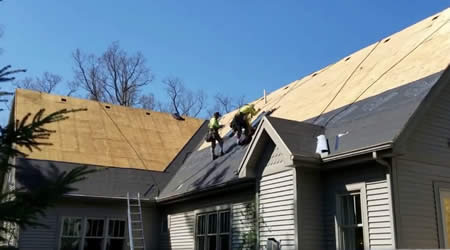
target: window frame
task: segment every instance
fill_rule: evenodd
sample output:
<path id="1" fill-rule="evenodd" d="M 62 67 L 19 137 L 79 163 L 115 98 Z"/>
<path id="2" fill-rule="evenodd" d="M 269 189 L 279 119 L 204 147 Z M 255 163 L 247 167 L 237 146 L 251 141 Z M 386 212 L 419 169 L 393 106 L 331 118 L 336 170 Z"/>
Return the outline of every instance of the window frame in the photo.
<path id="1" fill-rule="evenodd" d="M 166 235 L 164 234 L 168 234 L 169 232 L 170 226 L 169 228 L 170 220 L 170 216 L 168 215 L 164 215 L 161 220 L 161 228 L 160 233 Z"/>
<path id="2" fill-rule="evenodd" d="M 62 246 L 62 241 L 63 237 L 66 238 L 79 238 L 80 240 L 80 242 L 78 250 L 81 250 L 82 248 L 84 237 L 83 238 L 84 230 L 84 217 L 80 216 L 61 216 L 60 226 L 58 242 L 58 250 L 60 250 Z M 64 227 L 64 222 L 66 218 L 75 219 L 81 219 L 81 224 L 80 235 L 77 237 L 65 236 L 63 235 Z"/>
<path id="3" fill-rule="evenodd" d="M 335 229 L 336 249 L 342 249 L 342 236 L 341 234 L 343 217 L 342 204 L 342 197 L 354 194 L 359 193 L 360 197 L 361 216 L 363 236 L 364 249 L 369 249 L 370 245 L 369 244 L 368 217 L 366 187 L 364 182 L 360 183 L 357 183 L 345 185 L 345 189 L 341 191 L 336 193 L 336 202 L 335 225 Z M 358 228 L 359 224 L 356 224 Z"/>
<path id="4" fill-rule="evenodd" d="M 228 239 L 229 249 L 225 249 L 226 250 L 232 249 L 231 242 L 232 244 L 232 211 L 230 205 L 221 205 L 223 206 L 209 207 L 211 208 L 201 209 L 195 210 L 194 215 L 195 215 L 194 228 L 194 249 L 196 250 L 198 249 L 197 238 L 202 236 L 205 237 L 205 246 L 207 246 L 208 236 L 216 235 L 216 244 L 220 244 L 220 235 L 229 235 Z M 220 214 L 228 211 L 229 215 L 229 222 L 228 224 L 229 228 L 229 232 L 225 233 L 220 233 Z M 216 233 L 212 234 L 208 233 L 208 222 L 210 214 L 216 214 L 217 216 Z M 205 230 L 205 234 L 198 235 L 197 225 L 198 227 L 198 218 L 201 216 L 205 216 L 205 224 L 206 226 Z"/>
<path id="5" fill-rule="evenodd" d="M 124 239 L 126 243 L 128 238 L 127 233 L 128 233 L 127 220 L 125 217 L 106 217 L 84 216 L 61 216 L 60 223 L 59 235 L 58 244 L 58 250 L 61 250 L 62 244 L 62 237 L 69 238 L 80 238 L 80 244 L 78 250 L 84 250 L 85 239 L 103 239 L 102 250 L 106 250 L 107 244 L 107 239 Z M 63 236 L 64 225 L 64 221 L 66 218 L 81 219 L 81 225 L 80 236 L 78 237 Z M 88 219 L 97 220 L 104 220 L 103 231 L 103 237 L 93 236 L 86 236 L 87 224 Z M 118 237 L 111 237 L 108 235 L 109 225 L 109 221 L 116 220 L 125 222 L 124 234 L 124 238 Z"/>
<path id="6" fill-rule="evenodd" d="M 433 182 L 435 199 L 436 214 L 437 218 L 438 226 L 438 233 L 439 247 L 442 248 L 449 248 L 450 246 L 450 242 L 448 242 L 448 240 L 446 236 L 446 231 L 450 229 L 445 228 L 447 227 L 446 223 L 443 223 L 443 219 L 445 218 L 443 209 L 442 208 L 442 200 L 443 194 L 448 194 L 447 198 L 448 196 L 450 199 L 450 183 L 444 182 Z"/>
<path id="7" fill-rule="evenodd" d="M 125 245 L 127 243 L 128 231 L 127 221 L 126 218 L 114 217 L 109 217 L 106 219 L 105 230 L 104 245 L 103 249 L 106 250 L 107 244 L 108 239 L 122 239 L 125 241 Z M 122 221 L 125 223 L 124 226 L 124 236 L 122 237 L 115 237 L 109 236 L 109 222 L 112 221 Z"/>

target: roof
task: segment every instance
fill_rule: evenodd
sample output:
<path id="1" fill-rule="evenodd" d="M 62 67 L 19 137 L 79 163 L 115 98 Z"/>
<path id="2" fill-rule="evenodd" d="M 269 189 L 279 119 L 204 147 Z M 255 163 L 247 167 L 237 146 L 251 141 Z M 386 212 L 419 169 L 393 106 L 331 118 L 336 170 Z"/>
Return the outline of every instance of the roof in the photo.
<path id="1" fill-rule="evenodd" d="M 324 132 L 324 128 L 320 126 L 304 122 L 301 122 L 284 119 L 273 117 L 267 117 L 269 122 L 282 141 L 286 146 L 290 152 L 292 156 L 307 157 L 316 157 L 316 144 L 317 140 L 316 137 Z"/>
<path id="2" fill-rule="evenodd" d="M 32 159 L 55 161 L 125 168 L 143 169 L 159 171 L 163 171 L 202 125 L 204 121 L 199 119 L 185 117 L 183 121 L 174 119 L 171 114 L 115 105 L 88 100 L 49 94 L 23 89 L 17 89 L 15 94 L 14 113 L 15 119 L 22 119 L 29 111 L 33 114 L 44 108 L 48 114 L 61 109 L 70 109 L 85 108 L 89 110 L 69 114 L 69 119 L 48 125 L 48 128 L 56 130 L 56 133 L 50 136 L 51 145 L 42 145 L 40 151 L 29 152 L 26 148 L 19 149 L 27 154 L 27 158 Z"/>
<path id="3" fill-rule="evenodd" d="M 364 99 L 355 103 L 350 106 L 346 106 L 325 114 L 315 122 L 320 125 L 326 125 L 325 135 L 329 141 L 330 151 L 329 157 L 374 146 L 385 144 L 392 144 L 406 126 L 413 114 L 433 87 L 445 72 L 441 71 L 397 88 L 388 90 L 378 95 Z M 312 122 L 315 120 L 311 119 L 306 122 Z"/>
<path id="4" fill-rule="evenodd" d="M 443 11 L 421 21 L 403 30 L 364 48 L 328 66 L 278 89 L 266 95 L 267 103 L 261 98 L 252 102 L 258 108 L 267 111 L 277 108 L 270 116 L 297 121 L 305 121 L 325 113 L 331 112 L 352 103 L 360 101 L 380 94 L 389 90 L 403 86 L 415 81 L 445 70 L 449 63 L 450 45 L 450 7 Z M 222 115 L 221 124 L 229 124 L 234 116 L 235 111 Z M 230 130 L 228 125 L 220 133 L 224 135 Z M 202 147 L 208 147 L 207 142 Z"/>
<path id="5" fill-rule="evenodd" d="M 224 143 L 225 155 L 220 157 L 212 162 L 210 148 L 206 148 L 195 151 L 191 154 L 181 166 L 179 170 L 169 182 L 160 194 L 159 199 L 163 199 L 172 196 L 185 193 L 198 191 L 208 187 L 217 185 L 238 179 L 237 171 L 240 163 L 245 153 L 248 146 L 237 146 L 235 138 L 224 137 Z M 219 153 L 219 145 L 215 148 Z"/>
<path id="6" fill-rule="evenodd" d="M 450 44 L 450 8 L 352 54 L 337 62 L 287 85 L 251 103 L 264 112 L 273 111 L 270 116 L 278 134 L 289 148 L 296 152 L 302 152 L 304 145 L 297 144 L 291 133 L 298 126 L 307 126 L 303 123 L 310 123 L 323 127 L 330 143 L 331 150 L 330 155 L 337 155 L 350 151 L 379 144 L 392 142 L 404 127 L 424 98 L 436 83 L 449 64 Z M 167 198 L 213 186 L 217 186 L 235 179 L 235 173 L 248 147 L 235 146 L 234 140 L 226 139 L 225 148 L 231 148 L 229 153 L 215 161 L 211 161 L 209 143 L 201 142 L 196 152 L 192 153 L 163 191 L 160 198 Z M 225 125 L 219 134 L 224 135 L 229 133 L 229 125 L 235 113 L 234 111 L 223 116 L 220 122 Z M 310 152 L 315 143 L 306 147 L 306 152 Z M 273 118 L 288 120 L 280 122 Z"/>
<path id="7" fill-rule="evenodd" d="M 20 189 L 23 188 L 32 190 L 41 185 L 46 181 L 43 177 L 53 179 L 60 174 L 81 166 L 85 166 L 89 170 L 97 170 L 93 173 L 90 173 L 87 178 L 71 185 L 76 190 L 66 195 L 75 196 L 105 198 L 126 198 L 127 192 L 134 196 L 139 193 L 146 199 L 156 196 L 158 192 L 158 184 L 162 183 L 168 177 L 165 172 L 155 171 L 150 171 L 139 169 L 108 167 L 102 167 L 90 165 L 83 165 L 75 163 L 60 162 L 41 160 L 18 158 L 16 161 L 16 188 Z"/>

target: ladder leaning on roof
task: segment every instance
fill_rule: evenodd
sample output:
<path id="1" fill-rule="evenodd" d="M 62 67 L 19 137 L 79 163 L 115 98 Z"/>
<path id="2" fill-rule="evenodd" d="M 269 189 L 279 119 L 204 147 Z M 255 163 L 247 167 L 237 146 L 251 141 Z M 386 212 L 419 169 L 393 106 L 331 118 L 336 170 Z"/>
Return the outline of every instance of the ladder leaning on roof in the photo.
<path id="1" fill-rule="evenodd" d="M 143 228 L 142 213 L 141 204 L 140 193 L 137 194 L 137 198 L 131 198 L 129 193 L 127 193 L 128 220 L 129 242 L 130 250 L 145 250 L 144 230 Z"/>

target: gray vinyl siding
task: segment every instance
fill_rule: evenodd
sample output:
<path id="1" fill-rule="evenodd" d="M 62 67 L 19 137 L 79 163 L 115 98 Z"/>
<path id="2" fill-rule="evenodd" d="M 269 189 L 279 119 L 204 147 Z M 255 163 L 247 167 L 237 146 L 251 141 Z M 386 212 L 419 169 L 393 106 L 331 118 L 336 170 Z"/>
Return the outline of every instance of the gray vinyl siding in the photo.
<path id="1" fill-rule="evenodd" d="M 53 214 L 49 214 L 44 217 L 39 217 L 39 222 L 47 226 L 48 227 L 32 227 L 27 229 L 20 232 L 19 241 L 19 249 L 24 250 L 30 250 L 39 249 L 46 250 L 57 249 L 56 243 L 58 242 L 58 234 L 57 229 L 59 228 L 58 223 L 58 217 Z"/>
<path id="2" fill-rule="evenodd" d="M 295 249 L 295 222 L 294 179 L 293 168 L 289 170 L 275 173 L 270 175 L 261 176 L 258 198 L 259 218 L 259 229 L 260 247 L 265 247 L 267 243 L 267 238 L 274 238 L 281 243 L 281 247 L 286 250 L 291 249 Z"/>
<path id="3" fill-rule="evenodd" d="M 218 208 L 229 208 L 231 213 L 231 239 L 232 249 L 246 249 L 244 245 L 245 234 L 251 231 L 251 222 L 254 218 L 251 213 L 255 210 L 250 207 L 254 206 L 255 194 L 254 186 L 239 190 L 212 195 L 179 203 L 168 205 L 161 207 L 162 213 L 169 218 L 168 223 L 170 227 L 168 234 L 161 234 L 159 245 L 159 249 L 163 250 L 186 249 L 192 250 L 195 249 L 195 216 L 199 213 L 214 211 Z"/>
<path id="4" fill-rule="evenodd" d="M 190 250 L 194 249 L 194 239 L 195 219 L 195 215 L 193 211 L 188 212 L 175 214 L 169 216 L 169 248 L 162 248 L 165 249 L 181 250 L 183 249 Z"/>
<path id="5" fill-rule="evenodd" d="M 450 83 L 447 83 L 447 86 L 434 101 L 429 109 L 423 117 L 420 117 L 420 123 L 414 128 L 414 132 L 409 135 L 406 149 L 407 149 L 406 155 L 402 158 L 433 164 L 446 166 L 450 166 L 450 149 L 449 145 L 450 135 Z"/>
<path id="6" fill-rule="evenodd" d="M 286 162 L 286 158 L 282 151 L 279 147 L 277 147 L 272 143 L 267 145 L 262 157 L 258 165 L 259 171 L 261 176 L 267 175 L 278 172 L 287 170 L 293 168 L 290 168 L 286 167 L 287 163 Z"/>
<path id="7" fill-rule="evenodd" d="M 450 170 L 449 166 L 437 165 L 405 159 L 398 159 L 395 164 L 396 190 L 397 211 L 398 239 L 398 248 L 433 248 L 444 247 L 439 245 L 438 221 L 436 203 L 433 183 L 439 182 L 450 183 Z"/>
<path id="8" fill-rule="evenodd" d="M 390 202 L 388 185 L 386 179 L 381 181 L 371 182 L 366 183 L 366 190 L 367 212 L 368 221 L 369 241 L 369 246 L 373 249 L 387 248 L 392 249 L 394 244 L 393 240 L 392 215 L 392 210 Z"/>
<path id="9" fill-rule="evenodd" d="M 297 188 L 297 195 L 298 221 L 299 229 L 298 233 L 299 249 L 318 249 L 316 250 L 324 249 L 323 238 L 323 213 L 322 190 L 321 174 L 319 170 L 313 169 L 306 169 L 296 168 Z"/>
<path id="10" fill-rule="evenodd" d="M 389 197 L 389 186 L 386 179 L 386 169 L 382 166 L 374 164 L 370 165 L 362 165 L 344 169 L 338 169 L 324 173 L 325 188 L 324 193 L 324 242 L 326 249 L 336 249 L 336 237 L 335 226 L 336 206 L 336 195 L 346 191 L 346 185 L 359 183 L 363 183 L 365 188 L 368 224 L 366 229 L 369 237 L 368 242 L 370 247 L 374 249 L 383 248 L 387 248 L 391 249 L 395 246 L 393 241 L 394 235 L 392 211 L 392 206 Z M 303 223 L 310 223 L 308 221 Z M 315 219 L 313 216 L 311 219 Z"/>
<path id="11" fill-rule="evenodd" d="M 63 217 L 101 218 L 122 219 L 126 220 L 127 214 L 126 200 L 106 201 L 102 201 L 91 199 L 76 199 L 63 201 L 59 203 L 54 207 L 46 211 L 46 216 L 39 220 L 50 227 L 46 228 L 38 227 L 24 230 L 20 230 L 19 237 L 19 248 L 22 250 L 54 250 L 58 249 L 62 220 Z M 144 204 L 143 209 L 144 230 L 147 249 L 158 249 L 157 244 L 159 235 L 158 224 L 160 223 L 155 223 L 159 217 L 157 212 L 154 206 Z M 128 234 L 125 234 L 126 238 L 128 238 Z"/>
<path id="12" fill-rule="evenodd" d="M 256 235 L 255 206 L 254 202 L 247 202 L 245 203 L 237 203 L 232 205 L 232 239 L 231 243 L 232 249 L 237 249 L 248 250 L 252 249 L 249 241 L 252 236 L 251 234 Z"/>
<path id="13" fill-rule="evenodd" d="M 450 183 L 450 83 L 448 78 L 442 82 L 442 89 L 431 94 L 424 104 L 424 108 L 419 114 L 403 140 L 401 156 L 394 158 L 393 171 L 393 181 L 396 206 L 397 232 L 398 248 L 432 248 L 445 247 L 440 242 L 439 227 L 434 189 L 433 185 L 439 182 Z"/>
<path id="14" fill-rule="evenodd" d="M 175 250 L 190 249 L 190 250 L 195 248 L 195 210 L 186 212 L 169 215 L 169 233 L 162 236 L 160 244 L 160 249 L 168 249 Z M 255 231 L 254 202 L 245 202 L 243 203 L 236 203 L 229 206 L 231 214 L 231 239 L 232 249 L 249 249 L 248 236 L 247 235 Z M 203 210 L 211 211 L 215 207 L 207 207 Z"/>
<path id="15" fill-rule="evenodd" d="M 258 225 L 258 238 L 260 247 L 266 247 L 268 238 L 274 238 L 281 243 L 282 249 L 295 249 L 296 245 L 295 212 L 295 191 L 294 168 L 285 166 L 287 165 L 286 155 L 283 152 L 280 147 L 276 146 L 271 139 L 265 145 L 264 149 L 260 158 L 257 164 L 257 174 L 258 178 L 257 189 Z"/>

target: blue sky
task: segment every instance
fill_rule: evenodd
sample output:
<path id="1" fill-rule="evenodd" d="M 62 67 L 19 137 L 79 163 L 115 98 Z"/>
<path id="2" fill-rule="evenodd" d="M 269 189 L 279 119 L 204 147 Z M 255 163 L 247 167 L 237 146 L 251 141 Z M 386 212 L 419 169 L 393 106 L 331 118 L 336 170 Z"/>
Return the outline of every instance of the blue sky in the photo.
<path id="1" fill-rule="evenodd" d="M 289 0 L 268 1 L 244 0 L 139 0 L 127 1 L 105 0 L 4 0 L 0 5 L 0 24 L 4 31 L 4 35 L 0 42 L 3 52 L 0 56 L 0 66 L 7 64 L 28 69 L 21 77 L 39 76 L 45 71 L 60 74 L 66 80 L 73 79 L 71 52 L 77 48 L 87 52 L 101 53 L 114 41 L 119 41 L 122 48 L 130 52 L 142 51 L 157 78 L 145 91 L 156 93 L 158 98 L 163 98 L 161 80 L 168 75 L 181 77 L 187 86 L 193 89 L 204 89 L 211 97 L 218 91 L 227 95 L 236 96 L 246 95 L 249 101 L 262 95 L 264 89 L 270 91 L 323 67 L 357 50 L 450 6 L 450 0 L 340 0 L 321 1 Z M 0 122 L 4 122 L 7 111 L 0 113 Z"/>

